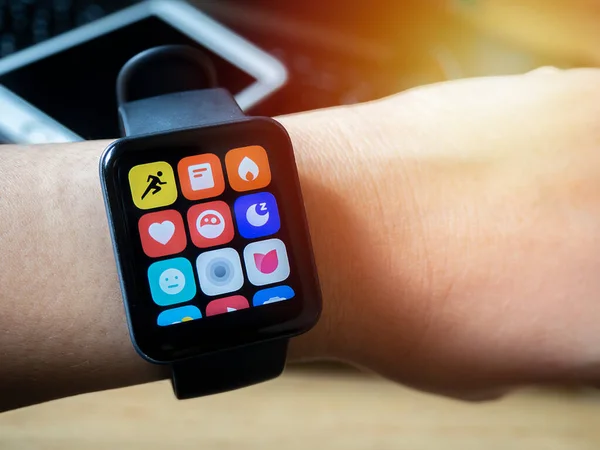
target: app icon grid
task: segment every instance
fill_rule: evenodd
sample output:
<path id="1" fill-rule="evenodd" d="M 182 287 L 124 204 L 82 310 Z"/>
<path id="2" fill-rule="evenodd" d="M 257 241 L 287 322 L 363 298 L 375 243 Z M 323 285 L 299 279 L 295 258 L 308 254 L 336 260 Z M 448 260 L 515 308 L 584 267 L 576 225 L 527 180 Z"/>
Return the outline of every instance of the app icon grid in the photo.
<path id="1" fill-rule="evenodd" d="M 235 192 L 236 197 L 228 206 L 230 214 L 223 214 L 223 209 L 208 210 L 197 220 L 206 226 L 202 237 L 221 236 L 220 230 L 226 230 L 247 241 L 241 248 L 223 247 L 230 243 L 232 235 L 220 240 L 216 239 L 213 246 L 207 238 L 200 247 L 192 236 L 199 236 L 198 230 L 194 230 L 192 221 L 183 219 L 183 223 L 177 222 L 177 229 L 172 231 L 170 223 L 151 221 L 147 216 L 155 215 L 160 219 L 161 208 L 167 206 L 164 201 L 147 201 L 141 204 L 135 201 L 135 193 L 142 191 L 140 175 L 135 179 L 136 185 L 130 184 L 135 206 L 145 213 L 139 220 L 138 230 L 145 246 L 156 237 L 157 242 L 151 242 L 157 247 L 165 244 L 171 234 L 186 232 L 191 237 L 182 248 L 177 247 L 178 253 L 194 248 L 197 252 L 193 261 L 168 251 L 143 252 L 153 261 L 148 270 L 148 281 L 153 302 L 162 308 L 157 325 L 165 326 L 191 320 L 177 320 L 169 321 L 171 317 L 178 317 L 179 311 L 197 309 L 197 296 L 202 295 L 208 297 L 206 307 L 218 304 L 223 311 L 231 312 L 246 308 L 239 308 L 239 291 L 248 286 L 254 290 L 245 301 L 253 308 L 252 296 L 264 288 L 277 285 L 285 281 L 290 276 L 288 256 L 285 245 L 280 239 L 271 239 L 281 228 L 278 206 L 274 195 L 268 191 L 271 175 L 268 158 L 265 150 L 261 148 L 264 156 L 257 165 L 259 170 L 266 168 L 268 176 L 266 183 L 256 184 L 257 179 L 248 179 L 248 187 L 244 187 L 227 155 L 233 154 L 247 166 L 249 157 L 240 157 L 246 148 L 257 154 L 257 146 L 233 149 L 226 153 L 224 161 L 212 154 L 203 154 L 181 158 L 176 165 L 177 171 L 167 162 L 160 162 L 162 168 L 180 182 L 180 187 L 183 191 L 183 174 L 201 173 L 202 180 L 195 182 L 196 198 L 191 199 L 189 193 L 175 191 L 171 198 L 181 195 L 192 205 L 183 210 L 169 203 L 171 209 L 186 217 L 189 212 L 211 203 L 225 203 L 219 199 L 225 189 L 214 189 L 221 181 Z M 152 195 L 157 183 L 155 178 L 148 176 L 148 187 L 142 190 Z M 131 172 L 153 169 L 154 162 L 132 167 Z M 171 279 L 185 277 L 185 287 L 181 289 Z M 212 315 L 203 311 L 191 316 L 194 320 Z M 214 172 L 220 179 L 213 181 L 208 179 Z M 251 254 L 254 247 L 261 249 L 260 253 Z M 184 161 L 189 161 L 191 167 L 181 166 Z M 267 246 L 271 242 L 277 244 L 272 249 Z M 220 226 L 222 219 L 231 222 Z M 214 261 L 209 258 L 211 253 L 216 255 Z M 206 185 L 206 196 L 201 192 Z M 188 271 L 193 267 L 193 277 Z M 160 259 L 168 254 L 171 258 Z M 227 178 L 222 174 L 226 168 Z M 233 304 L 227 306 L 228 298 Z M 234 252 L 239 262 L 235 263 Z"/>

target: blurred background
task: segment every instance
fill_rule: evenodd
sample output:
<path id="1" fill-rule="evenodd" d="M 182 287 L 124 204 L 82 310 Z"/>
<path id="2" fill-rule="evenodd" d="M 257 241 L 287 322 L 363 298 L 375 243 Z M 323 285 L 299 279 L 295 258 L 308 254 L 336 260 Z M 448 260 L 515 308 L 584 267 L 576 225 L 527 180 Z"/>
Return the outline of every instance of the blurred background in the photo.
<path id="1" fill-rule="evenodd" d="M 281 61 L 287 71 L 287 83 L 245 109 L 252 114 L 271 116 L 379 98 L 417 85 L 465 77 L 523 72 L 542 65 L 565 67 L 599 64 L 600 2 L 593 0 L 374 0 L 363 2 L 347 0 L 303 1 L 256 0 L 194 0 L 195 6 L 227 28 Z M 237 59 L 251 58 L 250 53 L 234 49 L 233 56 L 208 47 L 204 36 L 189 39 L 190 23 L 189 13 L 178 19 L 171 16 L 169 26 L 146 20 L 127 26 L 99 20 L 139 3 L 133 0 L 0 0 L 0 85 L 6 88 L 0 95 L 0 139 L 17 142 L 38 142 L 115 137 L 117 132 L 114 97 L 114 79 L 121 64 L 143 48 L 166 43 L 195 43 L 213 57 L 223 86 L 235 91 L 249 86 L 255 76 L 242 67 Z M 81 27 L 97 37 L 82 38 L 71 30 Z M 74 133 L 54 133 L 60 125 Z M 179 22 L 185 22 L 187 37 L 182 34 Z M 98 123 L 97 129 L 89 129 L 89 123 Z M 202 21 L 198 21 L 197 30 L 204 30 Z M 157 3 L 176 4 L 173 0 Z"/>
<path id="2" fill-rule="evenodd" d="M 490 404 L 470 405 L 418 393 L 340 366 L 291 367 L 281 380 L 214 397 L 176 403 L 166 382 L 70 398 L 0 415 L 0 449 L 101 449 L 207 448 L 292 449 L 299 448 L 362 449 L 568 449 L 575 450 L 600 449 L 600 397 L 595 390 L 556 388 L 527 390 Z M 365 3 L 351 0 L 216 0 L 194 2 L 193 6 L 245 40 L 277 59 L 288 73 L 285 85 L 272 84 L 270 91 L 247 103 L 247 112 L 272 116 L 375 99 L 423 84 L 466 77 L 518 73 L 544 65 L 567 67 L 600 65 L 600 0 L 371 0 Z M 0 140 L 18 142 L 42 142 L 116 136 L 113 98 L 108 94 L 104 103 L 81 95 L 93 83 L 113 90 L 115 71 L 131 51 L 181 39 L 166 28 L 158 33 L 158 25 L 138 29 L 126 39 L 123 53 L 103 44 L 93 52 L 84 52 L 74 43 L 80 27 L 99 36 L 116 32 L 102 21 L 138 3 L 128 0 L 0 0 L 0 101 Z M 231 90 L 242 90 L 256 81 L 242 61 L 250 55 L 222 54 L 214 48 L 207 50 L 217 63 L 219 80 Z M 208 45 L 200 36 L 194 40 L 201 47 Z M 90 128 L 91 122 L 103 125 Z"/>

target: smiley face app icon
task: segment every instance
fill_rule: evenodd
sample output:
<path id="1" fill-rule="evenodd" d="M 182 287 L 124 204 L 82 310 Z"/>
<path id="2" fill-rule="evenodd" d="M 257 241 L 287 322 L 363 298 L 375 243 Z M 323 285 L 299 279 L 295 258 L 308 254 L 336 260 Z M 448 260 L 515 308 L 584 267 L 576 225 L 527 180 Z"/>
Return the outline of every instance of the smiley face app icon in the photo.
<path id="1" fill-rule="evenodd" d="M 166 306 L 186 302 L 194 298 L 196 294 L 196 286 L 191 263 L 186 259 L 180 257 L 153 263 L 148 270 L 148 277 L 152 298 L 155 303 L 161 306 Z"/>
<path id="2" fill-rule="evenodd" d="M 169 295 L 175 295 L 180 293 L 185 287 L 186 283 L 186 279 L 184 274 L 180 270 L 172 268 L 169 268 L 162 272 L 159 278 L 159 286 L 163 292 Z"/>

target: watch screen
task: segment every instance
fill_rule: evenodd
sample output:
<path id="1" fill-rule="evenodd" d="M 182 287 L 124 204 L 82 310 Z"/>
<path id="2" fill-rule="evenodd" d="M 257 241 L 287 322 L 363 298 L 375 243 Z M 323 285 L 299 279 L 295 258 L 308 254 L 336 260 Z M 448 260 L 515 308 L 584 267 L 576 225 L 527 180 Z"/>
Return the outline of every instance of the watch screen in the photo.
<path id="1" fill-rule="evenodd" d="M 309 241 L 291 148 L 285 132 L 267 120 L 251 120 L 246 122 L 150 138 L 123 140 L 106 153 L 103 172 L 129 320 L 136 344 L 143 354 L 153 360 L 169 361 L 195 354 L 299 332 L 310 324 L 305 317 L 318 315 L 318 297 Z"/>

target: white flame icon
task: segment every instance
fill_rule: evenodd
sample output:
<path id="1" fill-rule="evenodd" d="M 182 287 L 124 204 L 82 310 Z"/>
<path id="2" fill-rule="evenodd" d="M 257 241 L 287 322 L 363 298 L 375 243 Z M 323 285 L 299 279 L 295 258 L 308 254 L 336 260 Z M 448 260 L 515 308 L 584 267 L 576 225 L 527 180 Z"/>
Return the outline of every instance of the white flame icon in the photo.
<path id="1" fill-rule="evenodd" d="M 259 168 L 257 164 L 253 160 L 246 156 L 241 162 L 238 168 L 238 173 L 240 177 L 244 180 L 248 181 L 252 181 L 256 179 L 259 173 Z"/>

